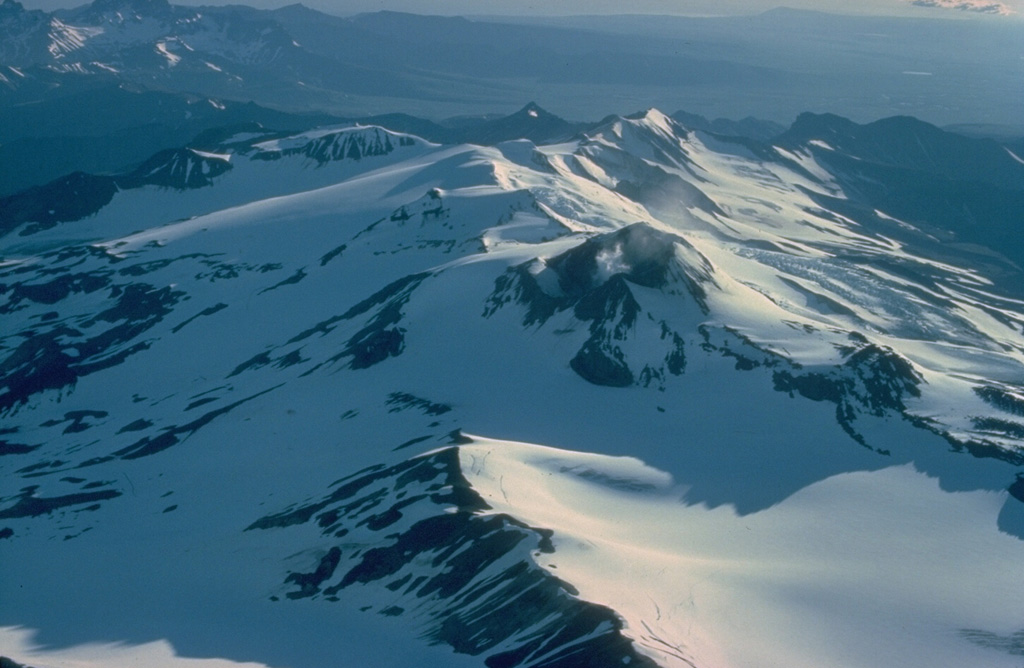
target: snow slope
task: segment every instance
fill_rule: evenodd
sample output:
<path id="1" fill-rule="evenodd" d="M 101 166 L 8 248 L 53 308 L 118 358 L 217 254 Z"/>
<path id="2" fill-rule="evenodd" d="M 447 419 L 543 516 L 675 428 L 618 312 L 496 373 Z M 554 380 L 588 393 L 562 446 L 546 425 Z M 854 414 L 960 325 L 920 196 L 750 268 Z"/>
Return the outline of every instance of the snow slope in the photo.
<path id="1" fill-rule="evenodd" d="M 1004 496 L 989 492 L 943 493 L 936 481 L 909 465 L 837 475 L 810 486 L 771 508 L 740 517 L 733 508 L 687 505 L 685 491 L 672 486 L 670 477 L 629 458 L 611 458 L 526 445 L 483 441 L 459 449 L 469 481 L 495 512 L 509 513 L 534 526 L 555 527 L 554 551 L 539 562 L 580 589 L 580 597 L 609 606 L 624 617 L 627 635 L 662 665 L 750 666 L 1017 665 L 1013 655 L 1000 656 L 978 641 L 986 633 L 971 629 L 1001 630 L 1009 636 L 1013 619 L 1020 619 L 1019 577 L 1008 565 L 1022 558 L 1020 540 L 992 530 Z M 973 576 L 949 579 L 950 570 Z"/>
<path id="2" fill-rule="evenodd" d="M 143 171 L 123 178 L 80 219 L 63 221 L 46 212 L 0 239 L 0 412 L 0 545 L 7 574 L 0 582 L 0 653 L 33 665 L 120 665 L 130 651 L 178 666 L 187 658 L 301 667 L 334 664 L 408 665 L 1013 666 L 1019 664 L 1024 452 L 1024 321 L 1017 269 L 996 255 L 957 247 L 862 201 L 812 148 L 764 146 L 691 132 L 655 109 L 629 118 L 613 118 L 575 142 L 539 147 L 525 141 L 443 147 L 374 127 L 332 128 L 291 136 L 237 135 L 216 150 L 171 152 Z"/>

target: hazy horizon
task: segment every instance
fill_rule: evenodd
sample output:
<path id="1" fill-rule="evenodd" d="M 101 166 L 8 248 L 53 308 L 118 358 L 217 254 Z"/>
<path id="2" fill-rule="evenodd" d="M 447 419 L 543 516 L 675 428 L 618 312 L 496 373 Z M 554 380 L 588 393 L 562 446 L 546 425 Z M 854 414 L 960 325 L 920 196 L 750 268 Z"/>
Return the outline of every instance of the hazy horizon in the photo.
<path id="1" fill-rule="evenodd" d="M 483 4 L 474 0 L 303 0 L 301 4 L 325 12 L 341 16 L 386 10 L 423 14 L 480 16 L 537 16 L 643 14 L 688 16 L 728 16 L 756 14 L 782 7 L 845 14 L 881 16 L 1010 19 L 1020 20 L 1024 14 L 1024 0 L 1005 0 L 1001 2 L 984 2 L 977 0 L 865 0 L 854 5 L 840 0 L 736 0 L 636 0 L 624 11 L 622 3 L 612 0 L 552 0 L 542 3 L 525 0 L 497 0 Z M 172 0 L 172 4 L 199 6 L 206 5 L 245 4 L 258 8 L 269 9 L 295 4 L 295 0 L 251 0 L 241 3 L 236 0 Z M 90 4 L 79 0 L 19 0 L 28 9 L 54 10 Z"/>

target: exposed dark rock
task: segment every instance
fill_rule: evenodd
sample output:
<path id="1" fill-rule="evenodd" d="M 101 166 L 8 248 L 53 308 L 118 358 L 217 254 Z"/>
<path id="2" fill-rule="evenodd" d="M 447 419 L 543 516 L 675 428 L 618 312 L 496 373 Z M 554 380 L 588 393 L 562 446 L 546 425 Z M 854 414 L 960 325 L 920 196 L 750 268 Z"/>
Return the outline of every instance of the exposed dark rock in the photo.
<path id="1" fill-rule="evenodd" d="M 351 357 L 350 369 L 365 369 L 375 365 L 391 357 L 396 357 L 401 354 L 404 348 L 404 328 L 385 328 L 372 325 L 363 329 L 350 339 L 347 346 L 339 355 L 331 360 L 335 361 L 347 357 Z"/>
<path id="2" fill-rule="evenodd" d="M 301 146 L 275 150 L 263 150 L 253 154 L 253 158 L 263 160 L 274 160 L 293 155 L 301 155 L 323 165 L 327 163 L 348 160 L 358 161 L 365 157 L 383 156 L 395 151 L 396 145 L 401 146 L 411 145 L 415 140 L 405 137 L 396 137 L 397 141 L 393 141 L 393 135 L 378 127 L 369 127 L 338 131 L 312 140 Z"/>
<path id="3" fill-rule="evenodd" d="M 571 368 L 584 379 L 595 384 L 617 387 L 632 385 L 638 379 L 629 365 L 622 344 L 630 338 L 638 324 L 642 309 L 631 286 L 669 290 L 680 283 L 702 312 L 707 311 L 705 283 L 713 283 L 710 264 L 705 261 L 697 267 L 684 266 L 677 258 L 677 247 L 693 248 L 682 238 L 658 231 L 646 224 L 638 223 L 608 234 L 597 236 L 547 261 L 541 272 L 551 272 L 559 290 L 545 289 L 530 264 L 514 267 L 498 278 L 484 311 L 486 318 L 513 301 L 526 307 L 523 326 L 542 325 L 557 313 L 572 309 L 576 318 L 589 324 L 590 335 L 569 363 Z M 655 364 L 645 364 L 638 380 L 645 385 L 663 382 L 665 374 L 680 375 L 685 371 L 685 340 L 662 320 L 660 335 L 667 347 L 664 357 Z"/>
<path id="4" fill-rule="evenodd" d="M 403 392 L 394 392 L 389 395 L 387 403 L 390 413 L 399 412 L 407 409 L 414 408 L 419 410 L 426 415 L 431 415 L 435 416 L 442 415 L 452 410 L 451 406 L 445 404 L 435 403 L 425 399 Z"/>
<path id="5" fill-rule="evenodd" d="M 218 401 L 220 399 L 217 397 L 202 397 L 204 398 L 197 399 L 189 403 L 184 410 L 184 412 L 188 412 L 194 409 L 210 403 Z"/>
<path id="6" fill-rule="evenodd" d="M 342 244 L 323 255 L 320 259 L 320 267 L 324 266 L 337 257 L 341 256 L 344 251 L 348 249 L 346 244 Z"/>
<path id="7" fill-rule="evenodd" d="M 554 551 L 550 531 L 530 527 L 506 515 L 482 514 L 488 507 L 462 476 L 458 448 L 450 448 L 388 468 L 381 467 L 345 480 L 325 499 L 264 518 L 248 528 L 270 529 L 308 522 L 316 518 L 326 538 L 360 532 L 359 542 L 375 544 L 371 548 L 346 554 L 342 546 L 332 547 L 310 573 L 289 573 L 285 583 L 300 585 L 289 597 L 310 597 L 336 601 L 341 590 L 353 587 L 382 587 L 411 602 L 408 606 L 396 601 L 379 612 L 387 616 L 416 614 L 431 641 L 449 645 L 457 652 L 482 657 L 488 667 L 543 666 L 608 668 L 627 664 L 653 668 L 654 662 L 639 653 L 622 633 L 622 622 L 612 610 L 579 599 L 576 589 L 537 566 L 530 555 Z"/>
<path id="8" fill-rule="evenodd" d="M 135 431 L 140 431 L 148 428 L 152 426 L 154 422 L 140 418 L 121 428 L 117 433 L 118 434 Z"/>
<path id="9" fill-rule="evenodd" d="M 186 148 L 179 148 L 160 151 L 144 162 L 132 173 L 116 178 L 116 185 L 122 189 L 131 189 L 152 185 L 182 190 L 199 188 L 212 185 L 215 178 L 229 171 L 233 167 L 226 158 L 215 157 Z"/>
<path id="10" fill-rule="evenodd" d="M 1017 478 L 1013 484 L 1007 489 L 1010 495 L 1019 502 L 1024 503 L 1024 474 L 1018 474 Z"/>
<path id="11" fill-rule="evenodd" d="M 394 448 L 395 450 L 399 450 L 407 448 L 422 442 L 430 440 L 433 436 L 428 435 L 414 438 L 406 441 Z"/>
<path id="12" fill-rule="evenodd" d="M 20 344 L 0 362 L 0 413 L 27 402 L 30 396 L 48 390 L 58 389 L 73 385 L 79 376 L 74 367 L 78 360 L 64 352 L 57 338 L 67 330 L 58 329 L 46 335 L 39 335 L 27 339 Z"/>
<path id="13" fill-rule="evenodd" d="M 240 374 L 245 371 L 258 369 L 271 364 L 271 355 L 269 351 L 265 351 L 255 355 L 248 360 L 236 366 L 234 370 L 228 374 L 227 378 L 231 378 Z"/>
<path id="14" fill-rule="evenodd" d="M 569 296 L 580 296 L 603 282 L 609 275 L 618 274 L 636 284 L 648 287 L 663 287 L 669 278 L 670 262 L 674 256 L 676 244 L 689 246 L 688 242 L 677 236 L 658 231 L 646 224 L 637 223 L 611 233 L 594 237 L 568 251 L 549 260 L 546 264 L 557 272 L 562 290 Z M 611 270 L 598 266 L 603 262 L 610 266 Z"/>
<path id="15" fill-rule="evenodd" d="M 986 417 L 984 418 L 972 418 L 972 422 L 975 429 L 982 431 L 996 433 L 1007 437 L 1019 439 L 1024 439 L 1024 425 L 1018 422 L 1014 422 L 997 418 Z"/>
<path id="16" fill-rule="evenodd" d="M 838 404 L 842 401 L 845 382 L 839 379 L 824 373 L 810 373 L 799 375 L 795 375 L 787 371 L 778 371 L 773 374 L 775 390 L 791 394 L 795 392 L 813 401 L 828 401 Z"/>
<path id="17" fill-rule="evenodd" d="M 153 437 L 147 436 L 127 447 L 120 449 L 112 454 L 126 460 L 135 459 L 156 454 L 173 446 L 208 424 L 218 417 L 227 413 L 241 405 L 279 388 L 282 385 L 278 385 L 207 413 L 195 420 L 184 425 L 178 426 L 166 427 L 160 435 Z M 101 463 L 107 459 L 100 459 L 95 463 Z"/>
<path id="18" fill-rule="evenodd" d="M 307 274 L 304 268 L 300 268 L 291 276 L 281 281 L 270 287 L 264 289 L 259 292 L 259 294 L 263 294 L 287 285 L 297 284 L 307 276 Z"/>
<path id="19" fill-rule="evenodd" d="M 172 328 L 172 333 L 176 333 L 186 326 L 200 317 L 212 315 L 224 309 L 228 308 L 228 305 L 224 303 L 219 303 L 203 310 L 199 313 L 189 318 Z"/>
<path id="20" fill-rule="evenodd" d="M 27 454 L 38 448 L 42 444 L 31 445 L 14 443 L 4 440 L 0 440 L 0 456 L 8 455 Z"/>
<path id="21" fill-rule="evenodd" d="M 10 293 L 7 302 L 0 309 L 0 313 L 7 313 L 18 309 L 19 305 L 25 300 L 40 304 L 56 304 L 72 294 L 95 292 L 111 285 L 110 271 L 103 270 L 85 273 L 62 272 L 60 276 L 50 281 L 42 283 L 21 282 L 10 284 L 0 284 L 0 294 Z"/>
<path id="22" fill-rule="evenodd" d="M 683 374 L 686 366 L 685 343 L 683 339 L 676 333 L 671 331 L 665 323 L 662 323 L 662 330 L 661 339 L 665 339 L 671 336 L 673 347 L 666 359 L 667 370 L 672 374 L 677 376 Z"/>
<path id="23" fill-rule="evenodd" d="M 873 344 L 869 344 L 850 349 L 843 364 L 820 371 L 811 371 L 799 369 L 780 369 L 773 373 L 775 389 L 791 395 L 795 393 L 814 401 L 826 401 L 836 404 L 836 420 L 850 436 L 863 445 L 867 445 L 863 437 L 856 431 L 854 423 L 858 415 L 867 414 L 880 417 L 891 412 L 908 418 L 904 398 L 921 396 L 919 386 L 924 380 L 908 360 L 890 349 Z"/>
<path id="24" fill-rule="evenodd" d="M 192 253 L 175 257 L 149 261 L 134 264 L 118 269 L 118 275 L 135 277 L 142 276 L 161 270 L 177 262 L 199 258 L 208 258 L 213 256 L 200 253 Z M 107 256 L 112 263 L 121 260 L 115 256 Z"/>
<path id="25" fill-rule="evenodd" d="M 777 371 L 774 375 L 776 390 L 792 393 L 795 392 L 815 401 L 828 401 L 839 404 L 844 403 L 880 417 L 887 411 L 902 412 L 906 410 L 904 398 L 908 396 L 916 397 L 920 396 L 919 384 L 923 381 L 910 362 L 890 349 L 873 344 L 868 344 L 855 349 L 846 359 L 843 364 L 823 372 L 805 372 Z"/>
<path id="26" fill-rule="evenodd" d="M 285 583 L 294 583 L 300 587 L 297 591 L 290 592 L 286 595 L 291 599 L 306 598 L 312 596 L 320 591 L 320 584 L 332 577 L 341 559 L 341 550 L 337 547 L 332 547 L 320 561 L 315 571 L 308 573 L 292 573 L 285 579 Z"/>
<path id="27" fill-rule="evenodd" d="M 429 458 L 414 458 L 390 468 L 376 466 L 335 482 L 331 487 L 338 487 L 323 500 L 262 518 L 249 526 L 246 530 L 278 528 L 308 522 L 317 514 L 330 507 L 338 507 L 336 517 L 345 516 L 360 508 L 364 512 L 379 505 L 389 490 L 396 492 L 404 491 L 409 485 L 429 482 L 440 477 L 442 482 L 427 487 L 426 492 L 436 494 L 445 487 L 444 480 L 462 478 L 457 452 L 450 449 Z M 456 502 L 461 498 L 464 504 L 469 503 L 468 483 L 464 481 L 452 487 L 450 493 L 438 495 L 437 502 Z M 353 501 L 354 497 L 365 489 L 386 482 L 388 487 Z M 477 501 L 477 508 L 483 508 L 482 502 Z M 329 529 L 335 528 L 333 522 Z M 447 472 L 443 477 L 440 472 Z"/>
<path id="28" fill-rule="evenodd" d="M 1013 392 L 1008 389 L 992 385 L 975 387 L 974 392 L 987 403 L 1000 410 L 1017 416 L 1024 417 L 1024 392 Z"/>
<path id="29" fill-rule="evenodd" d="M 302 357 L 299 350 L 294 350 L 282 356 L 275 360 L 275 368 L 284 368 L 307 362 L 310 360 Z"/>
<path id="30" fill-rule="evenodd" d="M 244 272 L 266 273 L 279 270 L 283 267 L 277 263 L 269 263 L 257 265 L 241 262 L 224 262 L 207 257 L 199 262 L 210 269 L 198 272 L 195 276 L 195 280 L 207 280 L 212 283 L 221 280 L 228 280 L 238 278 Z"/>
<path id="31" fill-rule="evenodd" d="M 329 362 L 337 362 L 347 358 L 351 369 L 364 369 L 402 353 L 404 346 L 404 329 L 396 326 L 402 319 L 402 308 L 415 290 L 431 273 L 421 273 L 404 277 L 392 283 L 352 307 L 342 315 L 334 316 L 292 337 L 285 345 L 301 342 L 315 334 L 327 335 L 345 321 L 351 320 L 377 307 L 377 311 L 365 326 L 348 339 L 342 351 L 330 358 Z M 232 375 L 270 362 L 269 353 L 261 353 L 233 371 Z M 280 365 L 282 358 L 289 359 L 298 354 L 293 350 L 277 359 Z"/>
<path id="32" fill-rule="evenodd" d="M 65 422 L 73 423 L 64 430 L 64 434 L 81 432 L 91 427 L 85 420 L 88 418 L 101 418 L 105 417 L 109 414 L 104 411 L 97 411 L 82 410 L 66 412 L 62 420 L 51 419 L 41 424 L 44 427 L 51 427 L 56 426 Z"/>
<path id="33" fill-rule="evenodd" d="M 18 663 L 11 659 L 0 655 L 0 668 L 30 668 L 32 667 L 27 665 Z M 5 4 L 10 1 L 9 0 L 5 0 Z"/>
<path id="34" fill-rule="evenodd" d="M 588 340 L 570 362 L 570 367 L 584 379 L 593 384 L 614 387 L 626 387 L 635 383 L 633 374 L 624 360 L 622 352 L 617 348 L 606 349 L 601 343 Z"/>
<path id="35" fill-rule="evenodd" d="M 85 492 L 55 497 L 34 497 L 36 487 L 29 487 L 24 490 L 13 506 L 0 510 L 0 519 L 32 517 L 51 513 L 55 510 L 66 507 L 107 500 L 121 496 L 121 492 L 114 490 L 106 490 L 94 492 Z"/>
<path id="36" fill-rule="evenodd" d="M 13 285 L 14 297 L 8 304 L 15 303 L 19 295 L 46 303 L 62 300 L 73 292 L 94 290 L 109 286 L 111 306 L 80 324 L 81 329 L 88 331 L 104 322 L 112 325 L 88 339 L 80 330 L 56 322 L 48 331 L 34 331 L 0 360 L 0 413 L 27 402 L 30 396 L 43 391 L 72 387 L 80 377 L 120 364 L 128 357 L 149 347 L 149 342 L 138 340 L 139 335 L 150 329 L 170 313 L 174 305 L 186 295 L 167 286 L 159 288 L 142 283 L 123 285 L 109 285 L 106 278 L 84 273 L 78 276 L 98 280 L 95 284 L 84 285 L 76 280 L 68 281 L 57 280 L 43 286 L 19 284 Z"/>

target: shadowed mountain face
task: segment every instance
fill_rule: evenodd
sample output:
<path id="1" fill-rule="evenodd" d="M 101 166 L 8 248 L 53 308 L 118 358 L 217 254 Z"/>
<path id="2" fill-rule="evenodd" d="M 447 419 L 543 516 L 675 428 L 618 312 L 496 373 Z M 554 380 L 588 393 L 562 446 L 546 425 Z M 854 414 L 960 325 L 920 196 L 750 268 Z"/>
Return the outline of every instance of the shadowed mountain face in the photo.
<path id="1" fill-rule="evenodd" d="M 203 132 L 219 128 L 232 128 L 237 132 L 270 128 L 281 131 L 299 131 L 341 120 L 325 114 L 288 114 L 249 103 L 239 103 L 189 94 L 178 94 L 109 83 L 96 88 L 41 100 L 25 105 L 0 105 L 0 162 L 19 165 L 0 184 L 0 196 L 7 196 L 34 185 L 42 185 L 73 172 L 106 175 L 131 170 L 160 150 L 177 149 L 199 137 Z"/>
<path id="2" fill-rule="evenodd" d="M 998 250 L 1019 265 L 1024 264 L 1024 247 L 1016 214 L 1024 203 L 1024 162 L 1011 148 L 991 139 L 971 138 L 947 132 L 913 118 L 893 117 L 863 126 L 836 116 L 803 114 L 788 131 L 775 139 L 780 145 L 812 152 L 817 160 L 828 166 L 855 200 L 864 205 L 885 211 L 955 241 L 979 244 Z"/>
<path id="3" fill-rule="evenodd" d="M 994 140 L 971 138 L 942 130 L 912 117 L 890 117 L 865 125 L 860 125 L 836 115 L 807 113 L 798 117 L 791 128 L 773 140 L 786 147 L 811 146 L 824 157 L 825 144 L 832 147 L 838 155 L 875 165 L 921 173 L 953 182 L 962 181 L 980 183 L 1007 190 L 1024 190 L 1024 162 L 1013 157 L 1012 151 Z"/>
<path id="4" fill-rule="evenodd" d="M 53 648 L 66 648 L 90 666 L 112 661 L 117 648 L 194 657 L 311 668 L 347 660 L 368 665 L 487 666 L 943 665 L 1017 666 L 1009 620 L 1024 614 L 1017 565 L 1023 557 L 1024 311 L 1012 247 L 966 246 L 967 235 L 1022 216 L 1014 156 L 992 141 L 958 137 L 904 117 L 861 126 L 837 117 L 807 116 L 771 141 L 686 125 L 654 109 L 578 128 L 531 104 L 511 116 L 431 122 L 392 116 L 430 136 L 352 121 L 288 131 L 252 124 L 215 128 L 115 174 L 73 174 L 0 201 L 0 416 L 0 546 L 11 576 L 0 579 L 0 636 L 20 663 L 56 665 Z M 1002 219 L 978 215 L 985 193 L 997 193 Z M 946 202 L 943 218 L 923 195 L 929 188 Z"/>

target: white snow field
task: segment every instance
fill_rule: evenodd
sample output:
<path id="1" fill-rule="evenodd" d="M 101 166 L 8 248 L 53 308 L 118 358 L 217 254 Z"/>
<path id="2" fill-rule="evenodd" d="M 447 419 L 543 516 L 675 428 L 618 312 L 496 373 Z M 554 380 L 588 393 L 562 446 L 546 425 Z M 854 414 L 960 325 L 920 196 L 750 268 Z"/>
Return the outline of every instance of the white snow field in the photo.
<path id="1" fill-rule="evenodd" d="M 459 450 L 468 478 L 495 512 L 511 513 L 531 525 L 555 529 L 555 551 L 537 562 L 575 585 L 581 597 L 610 606 L 626 619 L 626 633 L 663 665 L 745 666 L 1018 665 L 1019 658 L 997 654 L 969 641 L 965 628 L 999 629 L 1009 637 L 1022 613 L 1019 574 L 1006 566 L 1022 559 L 1022 541 L 994 530 L 1004 495 L 985 491 L 945 494 L 936 481 L 909 465 L 840 474 L 810 485 L 777 505 L 743 516 L 730 507 L 686 503 L 686 491 L 674 486 L 668 476 L 632 458 L 600 456 L 522 444 L 482 440 Z"/>
<path id="2" fill-rule="evenodd" d="M 86 219 L 50 227 L 29 224 L 0 239 L 0 560 L 0 655 L 37 668 L 92 667 L 552 666 L 651 665 L 713 668 L 1020 666 L 1024 649 L 1024 482 L 1024 307 L 1007 264 L 946 243 L 882 210 L 864 209 L 812 151 L 754 148 L 686 129 L 654 109 L 557 145 L 439 146 L 375 127 L 333 128 L 293 137 L 238 136 L 179 172 L 227 161 L 201 188 L 127 188 Z"/>

